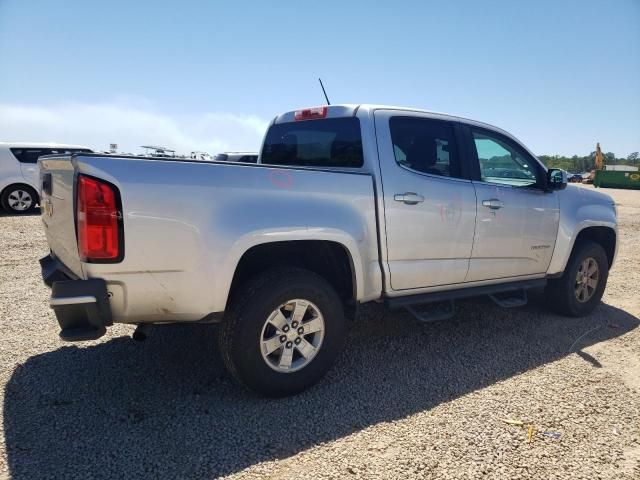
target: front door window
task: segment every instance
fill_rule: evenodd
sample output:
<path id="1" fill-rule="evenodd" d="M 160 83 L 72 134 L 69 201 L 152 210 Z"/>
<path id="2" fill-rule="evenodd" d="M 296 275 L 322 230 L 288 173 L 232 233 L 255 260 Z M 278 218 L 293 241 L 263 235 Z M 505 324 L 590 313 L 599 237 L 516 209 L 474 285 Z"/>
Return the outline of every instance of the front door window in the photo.
<path id="1" fill-rule="evenodd" d="M 503 139 L 483 131 L 473 130 L 473 138 L 479 162 L 481 178 L 483 182 L 522 187 L 531 187 L 538 183 L 535 161 L 523 151 Z"/>

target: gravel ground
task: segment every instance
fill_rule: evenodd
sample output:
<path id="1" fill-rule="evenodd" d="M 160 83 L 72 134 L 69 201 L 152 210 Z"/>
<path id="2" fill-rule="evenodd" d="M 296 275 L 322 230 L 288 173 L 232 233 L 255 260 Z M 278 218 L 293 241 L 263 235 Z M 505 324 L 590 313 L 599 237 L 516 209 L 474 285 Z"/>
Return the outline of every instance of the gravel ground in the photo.
<path id="1" fill-rule="evenodd" d="M 523 309 L 503 310 L 484 300 L 465 302 L 454 320 L 423 325 L 403 314 L 385 314 L 374 308 L 352 325 L 345 352 L 323 383 L 296 397 L 280 400 L 256 399 L 235 387 L 225 373 L 214 345 L 215 326 L 159 327 L 144 344 L 131 341 L 132 327 L 116 326 L 101 340 L 77 345 L 61 343 L 54 317 L 47 304 L 49 292 L 41 283 L 37 259 L 48 251 L 38 217 L 0 217 L 0 365 L 3 427 L 0 433 L 0 476 L 19 478 L 211 478 L 225 476 L 232 478 L 505 478 L 640 479 L 640 282 L 640 191 L 607 190 L 619 204 L 622 246 L 602 305 L 587 319 L 567 319 L 548 313 L 540 296 Z M 530 444 L 527 440 L 527 427 L 506 424 L 503 419 L 520 420 L 536 427 Z M 559 439 L 542 435 L 544 431 L 558 432 Z"/>

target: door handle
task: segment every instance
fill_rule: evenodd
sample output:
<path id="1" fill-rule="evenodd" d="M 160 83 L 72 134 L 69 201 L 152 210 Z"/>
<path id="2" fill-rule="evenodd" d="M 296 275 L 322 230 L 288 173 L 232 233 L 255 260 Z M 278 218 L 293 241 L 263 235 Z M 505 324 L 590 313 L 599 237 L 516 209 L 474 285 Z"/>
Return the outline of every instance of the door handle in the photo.
<path id="1" fill-rule="evenodd" d="M 403 194 L 394 194 L 394 200 L 400 202 L 404 202 L 405 204 L 412 205 L 423 202 L 424 200 L 424 196 L 418 194 L 413 192 L 407 192 Z"/>
<path id="2" fill-rule="evenodd" d="M 499 200 L 494 198 L 495 199 L 482 200 L 482 205 L 491 209 L 499 209 L 505 206 L 503 202 Z"/>

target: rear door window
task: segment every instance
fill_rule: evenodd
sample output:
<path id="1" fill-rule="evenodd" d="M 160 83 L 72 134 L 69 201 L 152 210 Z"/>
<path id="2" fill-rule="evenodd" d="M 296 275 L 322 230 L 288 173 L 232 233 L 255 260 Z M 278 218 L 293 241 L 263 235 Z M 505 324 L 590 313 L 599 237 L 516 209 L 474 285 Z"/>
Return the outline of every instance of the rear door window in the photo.
<path id="1" fill-rule="evenodd" d="M 88 149 L 50 148 L 10 148 L 11 152 L 20 163 L 37 163 L 37 161 L 40 156 L 56 154 L 63 155 L 67 155 L 79 153 L 91 153 L 92 151 Z"/>
<path id="2" fill-rule="evenodd" d="M 453 126 L 450 122 L 425 118 L 396 116 L 398 117 L 391 117 L 389 122 L 395 157 L 396 162 L 401 166 L 420 173 L 448 177 L 460 177 L 460 167 Z"/>
<path id="3" fill-rule="evenodd" d="M 40 156 L 49 154 L 48 149 L 34 149 L 12 148 L 11 152 L 20 163 L 37 163 L 37 161 Z"/>
<path id="4" fill-rule="evenodd" d="M 364 164 L 361 133 L 359 120 L 355 117 L 339 118 L 293 122 L 272 125 L 269 130 L 265 139 L 262 153 L 261 162 L 265 164 L 280 165 L 359 168 Z"/>

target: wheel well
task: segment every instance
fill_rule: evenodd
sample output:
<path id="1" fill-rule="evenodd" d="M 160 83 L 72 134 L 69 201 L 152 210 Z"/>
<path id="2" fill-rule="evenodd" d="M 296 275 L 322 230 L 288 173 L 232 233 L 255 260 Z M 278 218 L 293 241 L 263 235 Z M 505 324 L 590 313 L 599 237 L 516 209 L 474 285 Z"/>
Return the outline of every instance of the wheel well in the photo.
<path id="1" fill-rule="evenodd" d="M 0 197 L 2 197 L 9 188 L 14 187 L 20 187 L 27 188 L 35 193 L 36 203 L 39 203 L 40 199 L 39 196 L 38 191 L 31 186 L 25 183 L 12 183 L 3 188 L 1 192 L 0 193 Z"/>
<path id="2" fill-rule="evenodd" d="M 604 248 L 610 267 L 612 264 L 614 259 L 616 243 L 616 235 L 614 230 L 608 227 L 601 227 L 598 226 L 594 227 L 588 227 L 579 232 L 574 245 L 581 240 L 589 240 L 599 244 Z"/>
<path id="3" fill-rule="evenodd" d="M 347 302 L 356 298 L 356 283 L 351 258 L 345 247 L 339 243 L 328 241 L 300 240 L 302 241 L 290 241 L 266 243 L 253 247 L 244 253 L 238 264 L 232 281 L 229 299 L 238 288 L 250 278 L 273 267 L 292 266 L 306 269 L 314 272 L 321 276 L 331 284 L 342 299 Z"/>

